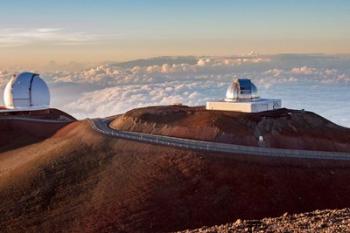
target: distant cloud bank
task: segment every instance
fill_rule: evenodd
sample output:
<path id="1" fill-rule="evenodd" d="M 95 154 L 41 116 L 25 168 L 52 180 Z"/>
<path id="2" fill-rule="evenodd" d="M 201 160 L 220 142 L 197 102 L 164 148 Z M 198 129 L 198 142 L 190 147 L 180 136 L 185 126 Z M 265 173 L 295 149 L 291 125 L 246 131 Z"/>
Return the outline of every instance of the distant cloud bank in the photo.
<path id="1" fill-rule="evenodd" d="M 62 71 L 41 73 L 43 77 L 48 81 L 52 91 L 53 105 L 66 111 L 80 118 L 112 115 L 124 112 L 132 108 L 150 105 L 157 105 L 181 103 L 188 105 L 204 105 L 208 99 L 223 99 L 227 86 L 233 78 L 250 78 L 256 83 L 262 96 L 282 98 L 285 107 L 311 110 L 328 118 L 341 125 L 350 126 L 350 121 L 348 117 L 350 112 L 350 105 L 348 101 L 350 97 L 350 57 L 344 56 L 300 55 L 290 55 L 260 56 L 256 54 L 246 56 L 220 57 L 164 57 L 139 60 L 121 63 L 109 63 L 75 72 Z M 8 71 L 0 71 L 0 86 L 4 86 L 10 75 Z M 59 33 L 60 29 L 40 29 L 42 34 Z"/>

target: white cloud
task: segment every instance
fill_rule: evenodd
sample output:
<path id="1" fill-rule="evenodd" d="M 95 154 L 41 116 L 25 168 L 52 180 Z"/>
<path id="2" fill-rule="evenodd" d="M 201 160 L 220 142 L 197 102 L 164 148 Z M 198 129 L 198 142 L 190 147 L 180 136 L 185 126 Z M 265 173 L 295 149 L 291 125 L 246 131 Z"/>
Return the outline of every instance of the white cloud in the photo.
<path id="1" fill-rule="evenodd" d="M 87 115 L 96 117 L 99 116 L 106 116 L 124 112 L 133 108 L 138 107 L 152 105 L 162 105 L 183 103 L 189 105 L 203 105 L 206 101 L 214 96 L 207 96 L 207 88 L 211 86 L 212 90 L 218 89 L 216 98 L 223 98 L 222 94 L 223 89 L 221 84 L 213 81 L 199 82 L 187 82 L 173 81 L 163 83 L 139 85 L 126 85 L 107 88 L 87 93 L 77 100 L 65 106 L 68 111 L 79 117 L 82 117 Z"/>
<path id="2" fill-rule="evenodd" d="M 280 75 L 284 73 L 284 70 L 275 68 L 273 69 L 271 69 L 264 72 L 264 74 L 268 75 L 272 75 L 273 77 L 277 77 L 282 76 Z"/>
<path id="3" fill-rule="evenodd" d="M 316 68 L 315 68 L 304 66 L 300 67 L 295 67 L 291 69 L 291 73 L 296 74 L 308 75 L 313 74 L 317 71 Z"/>
<path id="4" fill-rule="evenodd" d="M 44 33 L 49 33 L 61 31 L 64 29 L 61 28 L 40 28 L 36 29 L 37 32 Z"/>
<path id="5" fill-rule="evenodd" d="M 91 42 L 101 38 L 104 35 L 99 35 L 78 31 L 69 31 L 62 28 L 34 28 L 30 29 L 16 28 L 2 28 L 0 31 L 0 47 L 14 47 L 21 46 L 37 42 L 50 42 L 59 45 L 65 45 L 83 43 Z"/>

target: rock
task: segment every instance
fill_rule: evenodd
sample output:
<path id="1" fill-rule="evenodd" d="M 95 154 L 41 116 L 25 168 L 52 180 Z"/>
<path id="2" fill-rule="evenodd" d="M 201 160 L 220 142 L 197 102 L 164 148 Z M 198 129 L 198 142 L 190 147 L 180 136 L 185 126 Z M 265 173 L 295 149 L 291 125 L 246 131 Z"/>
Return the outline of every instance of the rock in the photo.
<path id="1" fill-rule="evenodd" d="M 235 225 L 237 226 L 242 224 L 242 220 L 241 219 L 237 219 L 234 224 Z"/>

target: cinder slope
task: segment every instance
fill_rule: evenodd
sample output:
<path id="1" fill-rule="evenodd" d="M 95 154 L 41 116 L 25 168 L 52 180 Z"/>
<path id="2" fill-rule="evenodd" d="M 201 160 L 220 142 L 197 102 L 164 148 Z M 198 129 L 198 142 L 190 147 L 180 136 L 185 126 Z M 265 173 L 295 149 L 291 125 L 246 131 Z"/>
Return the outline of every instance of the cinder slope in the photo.
<path id="1" fill-rule="evenodd" d="M 87 124 L 77 122 L 69 125 L 52 138 L 45 141 L 1 154 L 0 167 L 0 195 L 1 199 L 0 222 L 0 226 L 1 232 L 71 232 L 71 226 L 74 221 L 79 221 L 80 213 L 83 213 L 84 205 L 89 202 L 91 191 L 97 182 L 94 176 L 98 167 L 103 165 L 105 157 L 109 154 L 104 152 L 103 145 L 103 141 L 97 134 L 95 138 L 89 134 L 85 135 L 89 128 Z M 92 145 L 100 145 L 95 151 Z"/>
<path id="2" fill-rule="evenodd" d="M 238 218 L 245 219 L 253 219 L 280 215 L 285 212 L 294 213 L 318 209 L 350 207 L 350 163 L 346 162 L 285 159 L 227 154 L 213 154 L 140 143 L 103 136 L 92 130 L 87 121 L 73 123 L 60 130 L 55 136 L 42 142 L 4 153 L 0 157 L 0 232 L 168 232 L 231 222 Z"/>

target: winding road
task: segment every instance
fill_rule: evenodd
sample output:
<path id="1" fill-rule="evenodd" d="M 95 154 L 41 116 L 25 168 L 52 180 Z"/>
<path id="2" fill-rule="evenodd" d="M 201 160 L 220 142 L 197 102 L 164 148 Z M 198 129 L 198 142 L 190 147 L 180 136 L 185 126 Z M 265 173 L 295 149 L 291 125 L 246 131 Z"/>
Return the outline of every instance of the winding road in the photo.
<path id="1" fill-rule="evenodd" d="M 136 132 L 122 131 L 114 129 L 109 127 L 110 120 L 106 119 L 97 118 L 95 119 L 87 119 L 94 130 L 104 135 L 119 138 L 141 142 L 175 147 L 194 150 L 199 150 L 211 152 L 219 152 L 237 154 L 242 154 L 262 156 L 286 158 L 318 159 L 319 160 L 337 160 L 350 161 L 350 154 L 343 152 L 314 151 L 308 150 L 295 150 L 289 149 L 269 148 L 263 147 L 245 146 L 232 144 L 195 140 L 159 135 L 148 134 Z"/>
<path id="2" fill-rule="evenodd" d="M 224 143 L 205 141 L 158 135 L 149 134 L 136 132 L 122 131 L 114 129 L 109 126 L 111 120 L 107 118 L 96 118 L 94 119 L 88 119 L 91 128 L 97 132 L 107 136 L 130 140 L 147 143 L 155 144 L 193 150 L 198 150 L 210 152 L 216 152 L 238 154 L 243 154 L 261 156 L 287 158 L 318 159 L 319 160 L 335 160 L 350 161 L 350 153 L 340 152 L 317 151 L 305 150 L 298 150 L 274 148 L 247 146 Z M 65 123 L 70 122 L 66 119 L 58 120 L 36 119 L 23 117 L 0 117 L 0 120 L 12 120 L 54 123 Z"/>

